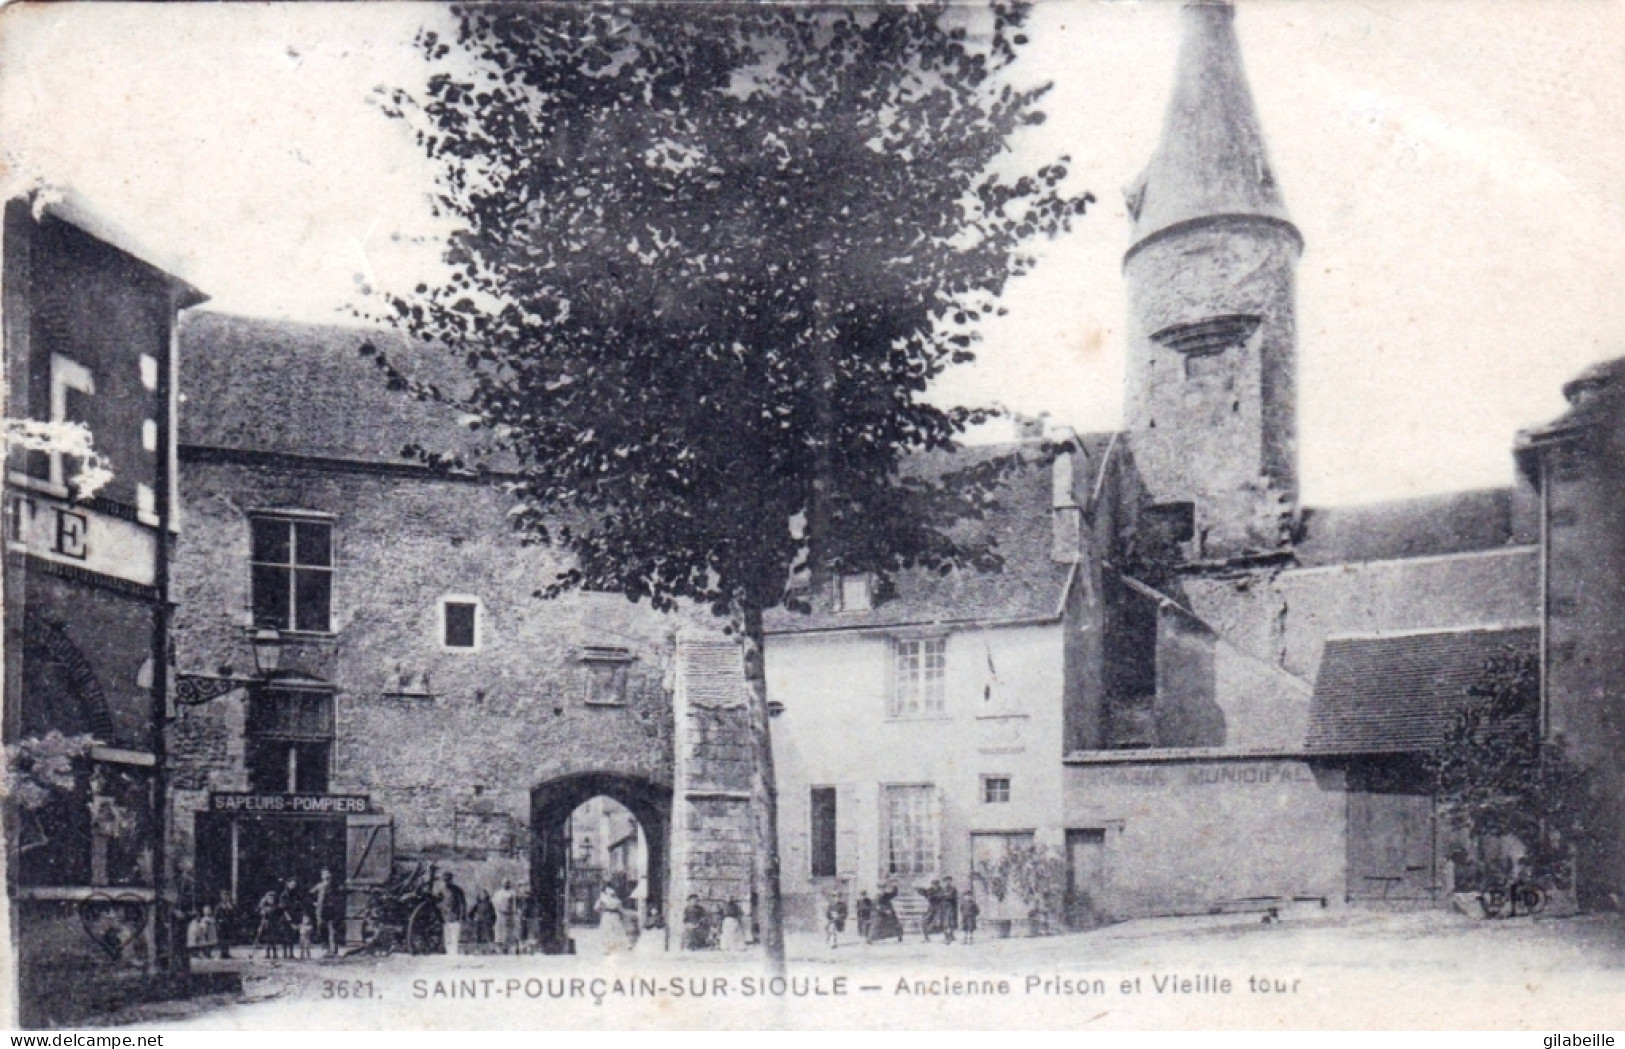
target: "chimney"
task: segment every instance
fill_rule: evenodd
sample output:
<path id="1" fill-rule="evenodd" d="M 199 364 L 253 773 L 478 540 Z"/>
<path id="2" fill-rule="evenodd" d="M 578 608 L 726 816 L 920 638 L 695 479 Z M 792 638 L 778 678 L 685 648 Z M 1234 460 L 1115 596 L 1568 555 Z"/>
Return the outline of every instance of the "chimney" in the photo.
<path id="1" fill-rule="evenodd" d="M 1059 452 L 1052 463 L 1052 560 L 1058 563 L 1075 563 L 1080 559 L 1083 540 L 1083 510 L 1076 497 L 1074 482 L 1074 461 L 1079 452 L 1075 450 Z M 1075 444 L 1075 436 L 1068 431 L 1050 435 L 1057 442 L 1071 440 Z"/>

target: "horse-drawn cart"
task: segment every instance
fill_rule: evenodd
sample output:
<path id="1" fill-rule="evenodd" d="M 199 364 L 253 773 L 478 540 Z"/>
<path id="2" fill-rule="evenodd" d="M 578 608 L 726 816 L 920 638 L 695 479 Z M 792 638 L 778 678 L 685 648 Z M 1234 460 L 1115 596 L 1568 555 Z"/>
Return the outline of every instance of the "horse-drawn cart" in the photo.
<path id="1" fill-rule="evenodd" d="M 344 952 L 346 956 L 361 954 L 387 954 L 402 950 L 414 955 L 444 952 L 444 929 L 439 896 L 435 891 L 436 879 L 435 865 L 420 863 L 409 871 L 392 879 L 387 885 L 352 889 L 367 896 L 362 919 L 363 941 Z"/>

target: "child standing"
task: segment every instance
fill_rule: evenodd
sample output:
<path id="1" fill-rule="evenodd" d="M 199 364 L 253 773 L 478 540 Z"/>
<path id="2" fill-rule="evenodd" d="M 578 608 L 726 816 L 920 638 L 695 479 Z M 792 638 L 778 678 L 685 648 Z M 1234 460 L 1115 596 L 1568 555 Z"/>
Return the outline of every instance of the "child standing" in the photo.
<path id="1" fill-rule="evenodd" d="M 205 956 L 203 924 L 202 914 L 193 916 L 188 922 L 186 928 L 186 942 L 188 955 L 193 958 Z"/>
<path id="2" fill-rule="evenodd" d="M 298 936 L 299 956 L 300 960 L 309 960 L 312 956 L 312 944 L 315 928 L 313 919 L 308 910 L 301 915 L 298 927 Z"/>
<path id="3" fill-rule="evenodd" d="M 960 906 L 961 925 L 964 936 L 964 944 L 969 945 L 973 944 L 979 913 L 979 906 L 972 892 L 967 891 L 963 897 Z"/>
<path id="4" fill-rule="evenodd" d="M 203 909 L 202 915 L 200 920 L 202 924 L 202 956 L 206 958 L 212 958 L 216 947 L 220 945 L 220 938 L 216 915 L 212 906 L 206 905 Z"/>
<path id="5" fill-rule="evenodd" d="M 847 905 L 844 897 L 832 892 L 828 897 L 825 928 L 827 944 L 833 949 L 837 947 L 839 936 L 844 930 L 848 914 Z"/>
<path id="6" fill-rule="evenodd" d="M 274 889 L 268 891 L 261 897 L 257 907 L 259 922 L 255 937 L 255 945 L 263 947 L 265 959 L 275 959 L 280 940 L 279 920 L 280 912 L 277 893 Z"/>

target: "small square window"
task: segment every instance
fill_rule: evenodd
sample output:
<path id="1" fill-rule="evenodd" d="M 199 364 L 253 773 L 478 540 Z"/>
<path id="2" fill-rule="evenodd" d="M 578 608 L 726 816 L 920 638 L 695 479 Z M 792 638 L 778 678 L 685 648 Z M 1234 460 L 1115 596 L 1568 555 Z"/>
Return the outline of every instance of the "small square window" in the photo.
<path id="1" fill-rule="evenodd" d="M 444 608 L 445 620 L 444 643 L 447 648 L 476 648 L 477 605 L 469 602 L 446 602 Z"/>
<path id="2" fill-rule="evenodd" d="M 984 776 L 982 780 L 982 795 L 984 804 L 1002 804 L 1010 802 L 1011 779 L 1007 776 Z"/>
<path id="3" fill-rule="evenodd" d="M 440 626 L 441 644 L 444 649 L 470 651 L 479 649 L 481 642 L 480 603 L 476 598 L 457 596 L 442 598 L 440 609 Z"/>

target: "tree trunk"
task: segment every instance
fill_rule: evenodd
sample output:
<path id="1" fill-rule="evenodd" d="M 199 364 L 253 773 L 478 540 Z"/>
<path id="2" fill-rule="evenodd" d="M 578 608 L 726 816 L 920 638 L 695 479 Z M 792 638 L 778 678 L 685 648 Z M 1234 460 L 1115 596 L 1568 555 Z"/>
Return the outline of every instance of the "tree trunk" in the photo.
<path id="1" fill-rule="evenodd" d="M 759 908 L 756 914 L 770 970 L 775 975 L 784 975 L 785 965 L 776 786 L 765 679 L 763 614 L 760 605 L 754 603 L 740 611 L 741 641 L 748 700 L 752 757 L 752 802 L 755 864 L 754 873 Z"/>

